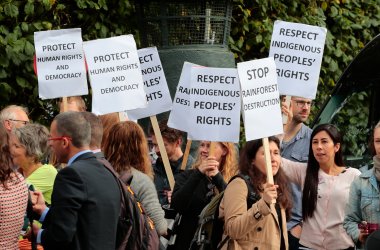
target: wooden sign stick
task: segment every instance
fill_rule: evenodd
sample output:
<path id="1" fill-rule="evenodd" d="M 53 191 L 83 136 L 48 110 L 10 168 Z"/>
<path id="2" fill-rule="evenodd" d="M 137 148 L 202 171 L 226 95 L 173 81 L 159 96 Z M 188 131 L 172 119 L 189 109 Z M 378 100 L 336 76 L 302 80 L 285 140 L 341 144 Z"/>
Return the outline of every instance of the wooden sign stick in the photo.
<path id="1" fill-rule="evenodd" d="M 127 119 L 127 114 L 126 116 L 125 112 L 118 112 L 119 120 L 121 122 L 128 120 Z"/>
<path id="2" fill-rule="evenodd" d="M 273 174 L 272 169 L 270 152 L 269 145 L 269 141 L 267 137 L 266 137 L 262 139 L 264 150 L 265 160 L 266 164 L 266 168 L 267 182 L 271 184 L 274 184 Z M 276 199 L 272 200 L 272 203 L 276 203 Z"/>
<path id="3" fill-rule="evenodd" d="M 186 145 L 185 151 L 183 157 L 182 163 L 181 166 L 181 170 L 185 170 L 187 163 L 190 150 L 192 142 L 193 141 L 188 139 Z"/>
<path id="4" fill-rule="evenodd" d="M 161 156 L 165 169 L 166 174 L 168 178 L 169 184 L 171 190 L 174 190 L 174 183 L 175 185 L 174 177 L 169 161 L 166 150 L 164 145 L 163 140 L 160 129 L 158 123 L 157 118 L 154 114 L 154 116 L 150 116 L 150 118 L 154 132 L 155 135 L 157 140 L 157 144 L 158 144 Z"/>
<path id="5" fill-rule="evenodd" d="M 210 146 L 209 155 L 208 153 L 209 158 L 210 156 L 214 156 L 214 154 L 216 147 L 216 143 L 218 142 L 211 142 Z"/>
<path id="6" fill-rule="evenodd" d="M 67 97 L 62 97 L 62 102 L 63 112 L 66 112 L 68 109 L 68 101 Z"/>

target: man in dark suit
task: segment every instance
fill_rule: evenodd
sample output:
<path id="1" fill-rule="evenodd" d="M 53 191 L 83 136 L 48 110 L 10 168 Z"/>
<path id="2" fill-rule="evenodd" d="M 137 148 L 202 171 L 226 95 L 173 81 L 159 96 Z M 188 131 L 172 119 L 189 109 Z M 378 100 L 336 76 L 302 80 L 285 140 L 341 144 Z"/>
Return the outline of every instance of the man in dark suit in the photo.
<path id="1" fill-rule="evenodd" d="M 35 212 L 41 215 L 40 220 L 43 224 L 42 229 L 38 230 L 37 236 L 37 243 L 41 243 L 45 250 L 54 249 L 115 249 L 116 232 L 120 205 L 120 195 L 118 185 L 111 173 L 99 162 L 89 148 L 91 130 L 90 125 L 86 120 L 81 112 L 65 112 L 56 116 L 51 125 L 49 144 L 60 162 L 67 163 L 67 166 L 58 173 L 55 181 L 52 196 L 52 204 L 49 210 L 45 205 L 41 193 L 36 191 L 37 201 L 33 208 Z M 34 228 L 35 233 L 38 229 Z"/>

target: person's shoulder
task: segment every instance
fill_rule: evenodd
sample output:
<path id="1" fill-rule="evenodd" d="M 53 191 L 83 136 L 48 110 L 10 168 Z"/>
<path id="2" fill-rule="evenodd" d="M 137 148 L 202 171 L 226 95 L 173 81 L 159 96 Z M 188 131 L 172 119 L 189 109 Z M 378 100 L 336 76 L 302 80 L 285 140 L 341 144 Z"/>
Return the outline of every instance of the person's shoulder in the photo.
<path id="1" fill-rule="evenodd" d="M 231 190 L 232 190 L 233 193 L 241 192 L 245 190 L 245 192 L 248 192 L 248 188 L 246 182 L 243 178 L 239 177 L 233 177 L 233 178 L 228 184 L 226 188 L 226 189 Z"/>
<path id="2" fill-rule="evenodd" d="M 306 136 L 310 138 L 313 130 L 309 127 L 304 124 L 302 124 L 301 131 L 303 131 L 303 132 Z"/>
<path id="3" fill-rule="evenodd" d="M 55 174 L 57 174 L 57 170 L 53 165 L 49 164 L 46 164 L 42 165 L 39 169 L 38 167 L 37 171 L 46 173 L 51 174 L 57 175 Z"/>
<path id="4" fill-rule="evenodd" d="M 132 181 L 134 179 L 138 179 L 146 181 L 150 180 L 151 182 L 151 178 L 149 176 L 142 172 L 132 167 L 131 170 L 133 177 Z"/>
<path id="5" fill-rule="evenodd" d="M 347 167 L 346 171 L 351 175 L 356 176 L 360 176 L 362 173 L 359 169 L 351 167 Z"/>

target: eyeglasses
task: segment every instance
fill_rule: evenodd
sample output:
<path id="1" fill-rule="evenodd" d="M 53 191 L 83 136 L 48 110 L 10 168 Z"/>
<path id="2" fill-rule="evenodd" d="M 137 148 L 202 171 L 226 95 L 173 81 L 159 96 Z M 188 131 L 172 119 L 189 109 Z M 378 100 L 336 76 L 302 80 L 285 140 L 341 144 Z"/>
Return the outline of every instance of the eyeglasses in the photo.
<path id="1" fill-rule="evenodd" d="M 49 136 L 48 141 L 61 140 L 67 139 L 68 140 L 72 140 L 72 138 L 67 136 L 62 136 L 58 137 L 50 137 Z"/>
<path id="2" fill-rule="evenodd" d="M 20 122 L 24 125 L 28 124 L 30 122 L 28 121 L 13 119 L 8 119 L 9 121 Z"/>
<path id="3" fill-rule="evenodd" d="M 306 106 L 310 108 L 313 104 L 313 102 L 311 101 L 305 101 L 295 100 L 295 102 L 298 108 L 302 108 L 306 107 Z"/>

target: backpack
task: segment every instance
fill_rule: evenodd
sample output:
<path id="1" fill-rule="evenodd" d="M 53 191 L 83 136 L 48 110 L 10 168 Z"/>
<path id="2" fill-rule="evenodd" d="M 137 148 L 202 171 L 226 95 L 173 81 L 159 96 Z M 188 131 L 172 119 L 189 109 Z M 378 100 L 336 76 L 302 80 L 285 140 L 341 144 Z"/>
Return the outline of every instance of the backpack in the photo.
<path id="1" fill-rule="evenodd" d="M 159 250 L 159 238 L 153 222 L 146 213 L 142 205 L 135 196 L 129 184 L 131 183 L 132 177 L 128 172 L 119 177 L 109 162 L 105 159 L 98 159 L 112 174 L 115 178 L 117 180 L 121 196 L 120 212 L 117 226 L 116 245 L 116 249 L 121 250 L 127 249 L 130 250 Z"/>
<path id="2" fill-rule="evenodd" d="M 210 201 L 202 211 L 199 216 L 199 220 L 198 227 L 192 241 L 190 246 L 190 250 L 208 250 L 221 249 L 224 244 L 228 241 L 230 237 L 228 236 L 222 240 L 223 231 L 224 227 L 224 222 L 222 218 L 219 218 L 219 207 L 223 197 L 224 191 L 218 194 Z M 250 176 L 240 174 L 236 175 L 230 179 L 229 183 L 236 178 L 240 178 L 244 179 L 248 189 L 247 202 L 247 207 L 248 209 L 256 202 L 262 197 L 255 193 L 252 186 L 250 182 Z"/>

